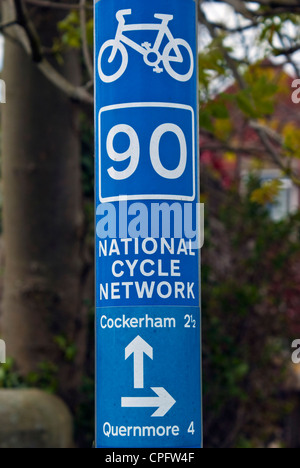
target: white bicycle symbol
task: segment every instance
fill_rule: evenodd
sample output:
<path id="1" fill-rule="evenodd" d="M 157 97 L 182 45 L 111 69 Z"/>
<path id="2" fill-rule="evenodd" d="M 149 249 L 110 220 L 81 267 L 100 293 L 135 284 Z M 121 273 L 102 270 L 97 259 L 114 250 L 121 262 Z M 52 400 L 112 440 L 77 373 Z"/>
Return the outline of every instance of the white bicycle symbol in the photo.
<path id="1" fill-rule="evenodd" d="M 132 9 L 120 10 L 116 15 L 117 19 L 119 23 L 115 39 L 105 42 L 101 48 L 98 59 L 98 70 L 101 80 L 106 83 L 111 83 L 119 79 L 125 72 L 127 68 L 129 59 L 127 50 L 124 44 L 130 47 L 139 53 L 144 57 L 144 62 L 150 67 L 152 67 L 155 73 L 161 73 L 165 70 L 160 66 L 161 62 L 168 74 L 177 81 L 186 82 L 190 80 L 194 71 L 194 58 L 192 50 L 189 44 L 184 39 L 175 39 L 170 30 L 168 24 L 174 17 L 173 15 L 159 14 L 154 15 L 155 18 L 161 20 L 161 23 L 147 24 L 138 24 L 126 25 L 124 17 L 132 14 Z M 153 47 L 148 41 L 140 45 L 124 35 L 124 33 L 134 31 L 158 31 L 157 37 Z M 112 51 L 107 63 L 112 64 L 117 57 L 118 51 L 121 55 L 122 61 L 119 70 L 112 75 L 104 74 L 102 64 L 104 52 L 111 48 Z M 183 63 L 184 59 L 179 47 L 182 47 L 187 50 L 190 62 L 188 72 L 183 74 L 177 72 L 171 67 L 175 63 Z M 161 54 L 159 50 L 166 35 L 169 41 Z"/>

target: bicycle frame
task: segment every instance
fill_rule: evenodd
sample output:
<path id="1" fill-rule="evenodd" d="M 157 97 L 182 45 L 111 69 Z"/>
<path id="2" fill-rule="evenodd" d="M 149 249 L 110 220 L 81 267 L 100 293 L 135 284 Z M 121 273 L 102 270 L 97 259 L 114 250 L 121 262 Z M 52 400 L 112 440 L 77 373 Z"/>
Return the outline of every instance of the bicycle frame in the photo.
<path id="1" fill-rule="evenodd" d="M 164 38 L 166 35 L 170 43 L 174 42 L 174 37 L 169 29 L 168 24 L 171 20 L 170 16 L 166 15 L 167 17 L 163 19 L 161 23 L 153 24 L 138 24 L 126 25 L 125 22 L 124 14 L 121 14 L 118 18 L 119 24 L 116 35 L 115 40 L 116 42 L 111 55 L 109 59 L 109 63 L 113 62 L 116 56 L 118 50 L 118 46 L 120 43 L 124 43 L 144 56 L 149 55 L 149 50 L 133 41 L 133 40 L 123 34 L 127 32 L 142 31 L 158 31 L 157 37 L 151 52 L 155 53 L 162 58 L 162 57 L 159 51 Z M 168 58 L 170 61 L 179 62 L 183 60 L 181 53 L 178 47 L 175 44 L 174 48 L 176 56 Z M 126 13 L 127 15 L 132 14 L 130 13 Z"/>

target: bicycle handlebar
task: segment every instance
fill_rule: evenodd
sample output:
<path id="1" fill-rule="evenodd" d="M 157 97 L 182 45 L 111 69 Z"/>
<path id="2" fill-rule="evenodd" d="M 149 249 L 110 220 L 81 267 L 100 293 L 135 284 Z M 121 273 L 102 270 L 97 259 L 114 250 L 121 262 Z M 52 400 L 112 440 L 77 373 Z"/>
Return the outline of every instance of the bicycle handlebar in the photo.
<path id="1" fill-rule="evenodd" d="M 125 10 L 121 10 L 117 12 L 116 17 L 119 22 L 124 22 L 125 24 L 125 21 L 124 16 L 131 15 L 132 13 L 132 9 L 127 9 Z"/>

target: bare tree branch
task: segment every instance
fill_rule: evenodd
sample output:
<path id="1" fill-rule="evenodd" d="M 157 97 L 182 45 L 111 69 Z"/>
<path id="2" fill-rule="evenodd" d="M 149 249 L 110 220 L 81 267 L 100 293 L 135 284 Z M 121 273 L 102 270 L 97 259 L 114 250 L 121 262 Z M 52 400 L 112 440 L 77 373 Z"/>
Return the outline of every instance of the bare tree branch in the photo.
<path id="1" fill-rule="evenodd" d="M 298 12 L 300 9 L 299 0 L 259 0 L 252 2 L 257 4 L 263 8 L 256 10 L 250 10 L 247 6 L 248 2 L 244 0 L 199 0 L 203 3 L 226 3 L 232 7 L 236 12 L 249 19 L 254 18 L 258 16 L 266 14 L 267 16 L 271 15 L 275 15 L 279 13 L 289 13 Z"/>
<path id="2" fill-rule="evenodd" d="M 17 24 L 17 22 L 18 21 L 14 20 L 6 23 L 0 24 L 0 30 L 2 33 L 8 28 Z"/>
<path id="3" fill-rule="evenodd" d="M 284 142 L 284 141 L 281 135 L 280 135 L 272 129 L 254 120 L 253 119 L 250 123 L 251 128 L 252 128 L 257 131 L 261 131 L 265 133 L 270 140 L 271 140 L 278 145 L 283 146 Z"/>
<path id="4" fill-rule="evenodd" d="M 272 6 L 273 8 L 280 7 L 290 8 L 294 6 L 298 6 L 299 4 L 298 0 L 255 0 L 255 3 L 265 6 Z"/>
<path id="5" fill-rule="evenodd" d="M 290 52 L 288 51 L 292 49 L 285 49 L 285 52 L 281 55 L 284 55 L 287 59 L 288 63 L 292 65 L 296 74 L 296 76 L 300 76 L 300 69 L 293 56 L 294 52 Z M 283 49 L 285 47 L 284 36 L 280 33 L 278 33 L 278 36 L 282 45 Z M 299 44 L 299 48 L 300 50 L 300 46 Z"/>
<path id="6" fill-rule="evenodd" d="M 261 156 L 261 148 L 260 148 L 253 146 L 247 146 L 243 147 L 237 146 L 233 146 L 220 141 L 221 142 L 215 141 L 211 141 L 213 142 L 206 142 L 202 144 L 201 145 L 201 152 L 205 151 L 220 152 L 224 153 L 224 152 L 228 153 L 245 155 L 250 156 L 254 156 L 256 157 Z"/>
<path id="7" fill-rule="evenodd" d="M 18 26 L 16 26 L 16 36 L 19 43 L 28 55 L 30 55 L 40 70 L 49 81 L 51 82 L 67 96 L 71 99 L 88 105 L 93 105 L 94 101 L 93 96 L 89 93 L 85 87 L 79 87 L 75 86 L 71 83 L 62 75 L 48 62 L 44 56 L 37 32 L 32 22 L 31 22 L 25 6 L 22 0 L 14 0 Z"/>
<path id="8" fill-rule="evenodd" d="M 210 23 L 213 27 L 221 30 L 231 34 L 240 33 L 247 31 L 256 27 L 257 27 L 257 24 L 254 22 L 245 26 L 235 27 L 237 28 L 231 28 L 222 23 L 217 23 L 210 21 Z"/>
<path id="9" fill-rule="evenodd" d="M 291 55 L 299 51 L 300 49 L 300 44 L 297 44 L 289 48 L 283 49 L 274 49 L 274 55 L 279 56 L 284 55 L 289 56 L 287 55 Z"/>
<path id="10" fill-rule="evenodd" d="M 16 13 L 16 20 L 19 26 L 23 28 L 26 33 L 30 46 L 33 61 L 39 63 L 42 59 L 42 52 L 39 37 L 32 22 L 31 21 L 23 3 L 22 0 L 14 0 L 15 7 Z"/>
<path id="11" fill-rule="evenodd" d="M 92 80 L 93 78 L 94 73 L 93 62 L 90 55 L 89 47 L 87 37 L 87 33 L 86 24 L 87 20 L 86 15 L 86 0 L 80 0 L 80 24 L 81 28 L 82 46 L 82 51 L 85 64 L 89 74 L 90 79 Z"/>
<path id="12" fill-rule="evenodd" d="M 220 47 L 222 51 L 224 57 L 229 67 L 232 72 L 234 77 L 241 88 L 242 89 L 246 89 L 247 85 L 244 80 L 240 73 L 239 73 L 236 61 L 231 57 L 228 51 L 225 46 L 221 44 Z M 217 39 L 219 36 L 217 32 L 210 22 L 207 19 L 205 14 L 202 10 L 199 4 L 199 18 L 201 22 L 205 25 L 213 38 Z"/>
<path id="13" fill-rule="evenodd" d="M 51 82 L 66 95 L 71 99 L 75 101 L 90 105 L 94 105 L 94 99 L 92 95 L 88 93 L 85 87 L 77 87 L 73 85 L 59 73 L 55 69 L 47 60 L 43 59 L 38 65 L 38 67 L 48 80 Z"/>

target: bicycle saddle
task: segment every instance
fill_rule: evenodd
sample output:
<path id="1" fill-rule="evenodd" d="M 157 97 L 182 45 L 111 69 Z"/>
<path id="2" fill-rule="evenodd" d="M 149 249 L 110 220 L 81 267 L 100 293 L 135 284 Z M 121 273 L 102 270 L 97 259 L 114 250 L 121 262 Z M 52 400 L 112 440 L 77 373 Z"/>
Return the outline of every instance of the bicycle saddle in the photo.
<path id="1" fill-rule="evenodd" d="M 161 14 L 155 14 L 154 17 L 158 19 L 170 21 L 174 19 L 174 16 L 173 15 Z"/>

